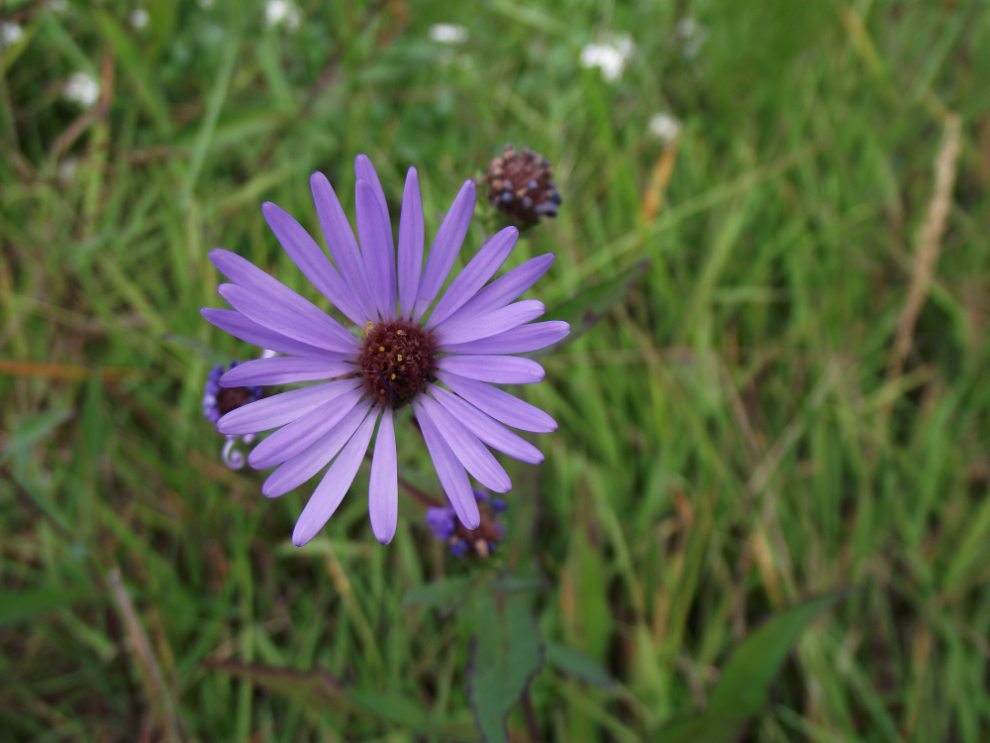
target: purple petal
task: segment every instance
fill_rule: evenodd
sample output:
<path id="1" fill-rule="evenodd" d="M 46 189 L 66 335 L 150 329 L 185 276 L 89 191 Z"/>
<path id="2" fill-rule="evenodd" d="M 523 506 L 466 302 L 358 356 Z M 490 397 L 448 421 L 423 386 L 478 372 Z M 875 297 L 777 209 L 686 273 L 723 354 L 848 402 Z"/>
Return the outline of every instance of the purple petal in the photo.
<path id="1" fill-rule="evenodd" d="M 438 371 L 437 378 L 470 403 L 497 420 L 509 426 L 522 430 L 541 433 L 557 431 L 557 425 L 553 418 L 538 408 L 500 389 L 450 373 Z"/>
<path id="2" fill-rule="evenodd" d="M 440 345 L 453 345 L 474 341 L 503 333 L 539 317 L 545 313 L 545 306 L 539 300 L 522 300 L 462 324 L 452 329 L 436 333 Z"/>
<path id="3" fill-rule="evenodd" d="M 327 178 L 322 173 L 314 172 L 310 180 L 312 192 L 322 230 L 330 252 L 344 280 L 352 291 L 363 312 L 366 320 L 371 320 L 376 316 L 374 303 L 369 289 L 361 254 L 350 224 Z"/>
<path id="4" fill-rule="evenodd" d="M 399 227 L 398 252 L 398 281 L 399 301 L 402 317 L 409 319 L 413 314 L 422 267 L 424 242 L 424 232 L 423 211 L 417 172 L 413 166 L 408 171 L 403 194 Z"/>
<path id="5" fill-rule="evenodd" d="M 227 372 L 221 377 L 219 383 L 221 387 L 262 386 L 288 384 L 297 382 L 327 380 L 349 373 L 357 371 L 357 367 L 351 363 L 337 360 L 291 357 L 276 357 L 272 358 L 251 360 L 240 364 Z"/>
<path id="6" fill-rule="evenodd" d="M 429 415 L 418 401 L 413 401 L 413 407 L 437 474 L 450 503 L 462 524 L 468 529 L 476 529 L 480 524 L 480 512 L 465 470 L 440 433 Z"/>
<path id="7" fill-rule="evenodd" d="M 563 339 L 570 331 L 569 323 L 561 321 L 550 321 L 546 322 L 530 324 L 515 328 L 499 334 L 478 340 L 457 344 L 445 344 L 438 347 L 438 352 L 456 354 L 484 354 L 499 355 L 531 352 L 545 348 Z"/>
<path id="8" fill-rule="evenodd" d="M 386 199 L 377 172 L 369 158 L 363 154 L 358 154 L 355 159 L 354 164 L 356 180 L 365 180 L 372 189 L 379 204 L 386 223 L 390 224 L 390 218 Z M 391 239 L 391 231 L 389 234 L 389 246 L 394 249 Z"/>
<path id="9" fill-rule="evenodd" d="M 211 308 L 201 308 L 201 314 L 209 322 L 227 333 L 256 346 L 295 356 L 336 358 L 337 354 L 288 338 L 281 334 L 251 321 L 236 311 Z"/>
<path id="10" fill-rule="evenodd" d="M 549 268 L 556 257 L 552 254 L 547 254 L 528 260 L 482 289 L 459 310 L 438 326 L 437 330 L 451 329 L 477 316 L 486 314 L 515 300 L 531 287 Z"/>
<path id="11" fill-rule="evenodd" d="M 356 431 L 327 472 L 305 507 L 296 524 L 292 537 L 293 543 L 297 546 L 302 546 L 310 541 L 319 531 L 336 510 L 353 481 L 367 450 L 378 415 L 377 410 L 367 417 L 361 427 Z"/>
<path id="12" fill-rule="evenodd" d="M 464 467 L 484 486 L 499 493 L 508 492 L 511 488 L 511 481 L 508 475 L 492 454 L 471 431 L 466 428 L 442 406 L 428 396 L 420 396 L 420 401 L 447 444 Z"/>
<path id="13" fill-rule="evenodd" d="M 475 380 L 497 384 L 531 384 L 541 382 L 546 375 L 541 365 L 531 359 L 509 356 L 498 356 L 479 355 L 475 356 L 455 356 L 440 358 L 437 362 L 438 369 Z"/>
<path id="14" fill-rule="evenodd" d="M 335 381 L 289 391 L 253 402 L 229 412 L 220 419 L 217 426 L 219 433 L 230 435 L 253 433 L 274 429 L 291 422 L 313 409 L 326 403 L 356 388 L 361 384 L 358 379 Z"/>
<path id="15" fill-rule="evenodd" d="M 299 454 L 325 435 L 332 429 L 357 405 L 364 393 L 362 389 L 355 389 L 343 395 L 311 410 L 269 436 L 256 445 L 249 455 L 248 462 L 253 469 L 265 469 L 287 461 Z"/>
<path id="16" fill-rule="evenodd" d="M 449 317 L 474 296 L 478 291 L 495 273 L 505 261 L 515 246 L 519 233 L 515 227 L 506 227 L 490 239 L 451 284 L 432 312 L 426 325 L 427 329 L 434 327 Z"/>
<path id="17" fill-rule="evenodd" d="M 418 322 L 432 303 L 447 277 L 460 249 L 467 232 L 474 209 L 476 193 L 473 181 L 468 180 L 463 185 L 441 225 L 431 247 L 418 289 L 413 321 Z"/>
<path id="18" fill-rule="evenodd" d="M 392 409 L 386 408 L 383 413 L 377 436 L 371 468 L 369 491 L 369 511 L 372 528 L 376 538 L 383 544 L 388 544 L 394 536 L 396 530 L 398 505 L 397 460 Z"/>
<path id="19" fill-rule="evenodd" d="M 432 384 L 429 391 L 449 414 L 452 420 L 460 421 L 464 428 L 470 431 L 486 444 L 516 459 L 533 464 L 541 464 L 544 460 L 542 453 L 534 446 L 506 428 L 489 416 L 461 398 Z"/>
<path id="20" fill-rule="evenodd" d="M 338 424 L 322 437 L 300 453 L 286 461 L 267 478 L 262 487 L 262 494 L 267 497 L 278 497 L 292 490 L 316 475 L 341 449 L 347 443 L 370 410 L 370 404 L 366 403 L 357 405 L 348 412 Z"/>
<path id="21" fill-rule="evenodd" d="M 264 216 L 283 248 L 301 271 L 320 292 L 336 307 L 353 322 L 359 326 L 363 326 L 366 319 L 353 292 L 347 285 L 307 231 L 289 214 L 271 202 L 266 202 L 261 206 Z"/>
<path id="22" fill-rule="evenodd" d="M 301 311 L 268 294 L 259 294 L 234 284 L 221 284 L 217 290 L 233 307 L 254 322 L 301 342 L 338 354 L 354 356 L 357 350 L 357 340 L 335 320 L 310 303 Z"/>
<path id="23" fill-rule="evenodd" d="M 365 180 L 359 179 L 356 186 L 356 204 L 358 233 L 367 277 L 377 310 L 382 319 L 389 319 L 395 317 L 396 289 L 395 264 L 391 236 L 391 228 L 379 204 L 372 187 Z"/>

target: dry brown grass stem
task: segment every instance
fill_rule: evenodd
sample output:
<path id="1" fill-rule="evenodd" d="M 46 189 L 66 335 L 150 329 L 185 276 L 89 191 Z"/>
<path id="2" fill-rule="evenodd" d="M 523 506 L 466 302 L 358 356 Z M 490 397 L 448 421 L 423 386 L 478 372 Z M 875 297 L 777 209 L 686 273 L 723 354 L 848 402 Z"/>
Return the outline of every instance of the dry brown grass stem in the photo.
<path id="1" fill-rule="evenodd" d="M 934 163 L 935 183 L 926 218 L 918 234 L 918 242 L 912 269 L 911 284 L 899 318 L 898 327 L 887 370 L 887 379 L 891 380 L 902 373 L 904 364 L 911 347 L 914 332 L 919 315 L 926 299 L 940 252 L 940 245 L 951 204 L 956 175 L 956 166 L 960 151 L 961 121 L 957 114 L 948 114 L 945 118 L 945 137 Z"/>

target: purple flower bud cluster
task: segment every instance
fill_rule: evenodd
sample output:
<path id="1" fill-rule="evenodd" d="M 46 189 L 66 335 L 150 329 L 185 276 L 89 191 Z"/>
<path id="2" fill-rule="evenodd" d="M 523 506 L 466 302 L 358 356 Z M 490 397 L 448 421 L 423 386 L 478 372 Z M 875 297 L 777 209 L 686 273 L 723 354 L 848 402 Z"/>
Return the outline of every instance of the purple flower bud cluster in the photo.
<path id="1" fill-rule="evenodd" d="M 206 382 L 202 403 L 204 416 L 214 424 L 226 413 L 261 398 L 263 391 L 261 386 L 243 387 L 220 387 L 219 380 L 224 372 L 237 366 L 239 362 L 233 359 L 227 367 L 219 363 L 211 369 Z"/>
<path id="2" fill-rule="evenodd" d="M 457 519 L 453 507 L 428 507 L 425 520 L 433 535 L 439 540 L 450 544 L 451 553 L 460 558 L 473 549 L 479 556 L 488 557 L 505 538 L 505 530 L 498 520 L 496 515 L 507 511 L 507 504 L 503 499 L 490 497 L 488 493 L 478 488 L 473 488 L 473 494 L 479 506 L 481 521 L 478 528 L 471 530 L 466 529 Z"/>

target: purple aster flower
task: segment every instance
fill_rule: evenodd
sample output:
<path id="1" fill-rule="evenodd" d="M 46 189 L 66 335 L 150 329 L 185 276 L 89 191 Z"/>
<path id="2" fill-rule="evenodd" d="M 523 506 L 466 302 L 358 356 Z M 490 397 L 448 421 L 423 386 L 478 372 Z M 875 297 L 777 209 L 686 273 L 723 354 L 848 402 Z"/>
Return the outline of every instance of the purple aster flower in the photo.
<path id="1" fill-rule="evenodd" d="M 395 534 L 398 509 L 394 411 L 412 405 L 440 481 L 456 515 L 464 528 L 476 529 L 482 520 L 467 474 L 497 493 L 511 489 L 510 479 L 487 446 L 534 465 L 544 460 L 540 451 L 505 426 L 541 433 L 557 430 L 549 415 L 491 385 L 537 383 L 545 377 L 542 367 L 533 360 L 513 355 L 538 350 L 561 340 L 570 330 L 564 321 L 527 324 L 545 312 L 537 300 L 514 301 L 544 274 L 555 257 L 551 254 L 535 257 L 488 284 L 514 247 L 519 232 L 511 226 L 491 237 L 437 301 L 467 232 L 475 202 L 475 184 L 467 180 L 443 221 L 425 260 L 423 211 L 415 167 L 408 170 L 399 222 L 397 256 L 384 192 L 370 160 L 361 154 L 355 159 L 357 241 L 329 181 L 319 172 L 310 178 L 317 212 L 333 263 L 295 219 L 271 202 L 263 204 L 263 214 L 284 249 L 307 278 L 355 327 L 350 330 L 295 292 L 236 254 L 221 249 L 210 252 L 212 263 L 233 282 L 218 289 L 235 310 L 202 309 L 205 319 L 242 340 L 280 352 L 282 357 L 247 361 L 219 377 L 220 388 L 322 381 L 240 407 L 219 419 L 218 431 L 233 435 L 280 429 L 254 447 L 247 461 L 257 470 L 280 465 L 263 484 L 262 494 L 274 498 L 292 490 L 331 464 L 298 519 L 292 538 L 296 546 L 309 542 L 333 514 L 352 483 L 377 426 L 369 489 L 370 520 L 376 539 L 387 544 Z"/>

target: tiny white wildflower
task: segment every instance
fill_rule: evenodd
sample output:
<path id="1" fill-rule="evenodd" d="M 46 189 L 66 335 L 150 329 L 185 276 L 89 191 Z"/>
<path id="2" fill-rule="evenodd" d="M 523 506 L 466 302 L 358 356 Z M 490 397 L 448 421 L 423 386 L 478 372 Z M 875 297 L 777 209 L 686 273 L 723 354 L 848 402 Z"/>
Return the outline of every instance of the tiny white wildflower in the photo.
<path id="1" fill-rule="evenodd" d="M 269 0 L 265 8 L 265 21 L 266 27 L 270 29 L 282 24 L 290 31 L 294 31 L 299 28 L 301 21 L 301 13 L 299 8 L 295 3 L 290 0 Z"/>
<path id="2" fill-rule="evenodd" d="M 678 136 L 681 130 L 682 126 L 681 122 L 675 117 L 667 113 L 658 113 L 653 116 L 650 121 L 648 126 L 650 133 L 657 137 L 664 144 L 671 142 Z"/>
<path id="3" fill-rule="evenodd" d="M 23 34 L 22 28 L 19 24 L 12 22 L 0 23 L 0 47 L 4 47 L 12 45 L 22 38 Z"/>
<path id="4" fill-rule="evenodd" d="M 683 54 L 688 59 L 692 59 L 697 56 L 708 35 L 708 30 L 694 19 L 690 17 L 685 17 L 677 23 L 676 30 L 677 34 L 683 42 Z"/>
<path id="5" fill-rule="evenodd" d="M 56 176 L 59 182 L 66 186 L 73 181 L 77 166 L 77 159 L 70 155 L 59 163 Z"/>
<path id="6" fill-rule="evenodd" d="M 67 0 L 49 0 L 48 6 L 51 11 L 55 13 L 61 13 L 67 10 L 68 5 Z"/>
<path id="7" fill-rule="evenodd" d="M 74 72 L 69 78 L 65 85 L 63 92 L 66 99 L 79 105 L 84 108 L 91 108 L 97 101 L 100 94 L 100 84 L 91 74 L 84 72 Z"/>
<path id="8" fill-rule="evenodd" d="M 432 26 L 429 30 L 429 36 L 431 40 L 441 43 L 454 44 L 460 44 L 465 42 L 469 37 L 469 33 L 466 27 L 455 24 L 440 23 Z"/>
<path id="9" fill-rule="evenodd" d="M 620 77 L 625 66 L 625 59 L 619 50 L 609 45 L 603 44 L 587 44 L 581 49 L 580 62 L 584 68 L 599 67 L 604 79 L 609 82 L 615 81 Z"/>
<path id="10" fill-rule="evenodd" d="M 135 29 L 140 30 L 146 27 L 149 22 L 150 18 L 149 12 L 142 8 L 138 8 L 131 13 L 129 19 L 130 23 Z"/>

